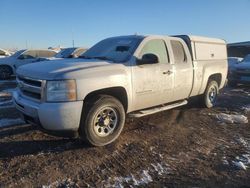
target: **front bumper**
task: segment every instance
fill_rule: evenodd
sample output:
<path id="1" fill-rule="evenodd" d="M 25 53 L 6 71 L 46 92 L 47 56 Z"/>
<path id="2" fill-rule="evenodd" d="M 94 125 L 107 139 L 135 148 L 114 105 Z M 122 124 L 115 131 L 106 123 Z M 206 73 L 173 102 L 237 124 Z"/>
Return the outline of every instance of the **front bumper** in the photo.
<path id="1" fill-rule="evenodd" d="M 22 96 L 18 90 L 13 93 L 13 100 L 16 108 L 22 113 L 26 120 L 30 121 L 41 126 L 46 132 L 50 133 L 71 131 L 78 131 L 80 123 L 83 101 L 68 102 L 56 103 L 39 103 L 28 99 Z"/>

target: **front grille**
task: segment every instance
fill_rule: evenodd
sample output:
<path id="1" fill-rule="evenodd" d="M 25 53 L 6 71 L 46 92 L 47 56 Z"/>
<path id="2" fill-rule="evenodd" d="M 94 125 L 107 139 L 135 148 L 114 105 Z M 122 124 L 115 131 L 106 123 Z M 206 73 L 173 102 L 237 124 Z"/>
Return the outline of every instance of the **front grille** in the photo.
<path id="1" fill-rule="evenodd" d="M 250 70 L 246 69 L 237 69 L 236 72 L 237 75 L 240 76 L 250 76 Z"/>
<path id="2" fill-rule="evenodd" d="M 40 101 L 42 97 L 43 80 L 38 80 L 26 77 L 18 76 L 17 77 L 17 81 L 18 87 L 21 92 L 23 96 L 25 96 L 35 100 L 39 100 Z"/>
<path id="3" fill-rule="evenodd" d="M 39 81 L 37 80 L 33 80 L 22 77 L 19 76 L 19 78 L 18 76 L 19 80 L 24 82 L 24 83 L 32 85 L 37 87 L 41 87 L 42 85 L 42 83 L 39 79 Z"/>

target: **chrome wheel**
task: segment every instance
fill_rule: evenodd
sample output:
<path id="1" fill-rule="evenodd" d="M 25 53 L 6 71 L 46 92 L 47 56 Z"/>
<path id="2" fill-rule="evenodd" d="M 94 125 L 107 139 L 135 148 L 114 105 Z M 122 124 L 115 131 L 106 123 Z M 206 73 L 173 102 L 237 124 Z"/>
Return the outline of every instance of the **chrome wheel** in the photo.
<path id="1" fill-rule="evenodd" d="M 115 129 L 117 125 L 118 121 L 118 117 L 117 113 L 115 109 L 110 107 L 104 107 L 97 112 L 95 117 L 94 118 L 94 131 L 97 135 L 101 137 L 105 137 L 111 134 Z"/>
<path id="2" fill-rule="evenodd" d="M 217 94 L 217 90 L 215 86 L 213 86 L 209 89 L 208 96 L 208 97 L 211 103 L 214 104 L 216 100 Z"/>

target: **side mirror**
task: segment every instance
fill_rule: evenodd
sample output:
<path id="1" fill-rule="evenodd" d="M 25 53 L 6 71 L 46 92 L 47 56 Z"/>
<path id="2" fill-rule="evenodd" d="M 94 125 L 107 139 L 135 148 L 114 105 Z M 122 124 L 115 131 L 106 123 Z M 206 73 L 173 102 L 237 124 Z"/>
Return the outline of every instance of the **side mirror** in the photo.
<path id="1" fill-rule="evenodd" d="M 146 64 L 155 64 L 159 63 L 159 59 L 157 55 L 149 53 L 148 54 L 144 54 L 141 59 L 138 59 L 137 62 L 139 65 Z"/>

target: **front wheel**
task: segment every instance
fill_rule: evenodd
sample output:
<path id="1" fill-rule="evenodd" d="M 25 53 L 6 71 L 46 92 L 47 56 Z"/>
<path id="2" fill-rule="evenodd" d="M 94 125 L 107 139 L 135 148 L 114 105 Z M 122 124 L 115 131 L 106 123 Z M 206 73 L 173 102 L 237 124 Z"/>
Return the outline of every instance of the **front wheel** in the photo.
<path id="1" fill-rule="evenodd" d="M 203 100 L 205 107 L 210 108 L 214 107 L 214 106 L 216 102 L 219 91 L 218 83 L 216 81 L 212 80 L 210 80 L 208 84 L 204 94 L 203 96 Z"/>
<path id="2" fill-rule="evenodd" d="M 125 120 L 125 113 L 124 108 L 120 101 L 113 97 L 105 95 L 102 95 L 86 102 L 85 108 L 83 114 L 82 121 L 80 127 L 80 135 L 86 139 L 91 145 L 96 146 L 103 146 L 109 144 L 114 141 L 118 138 L 124 126 Z"/>

